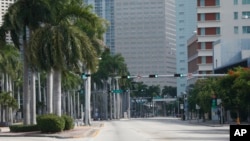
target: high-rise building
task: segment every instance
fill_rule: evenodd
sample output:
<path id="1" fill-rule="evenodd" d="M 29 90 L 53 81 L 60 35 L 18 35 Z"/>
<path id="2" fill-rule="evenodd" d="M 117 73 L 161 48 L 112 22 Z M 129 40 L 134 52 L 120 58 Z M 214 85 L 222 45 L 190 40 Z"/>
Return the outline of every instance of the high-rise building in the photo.
<path id="1" fill-rule="evenodd" d="M 197 24 L 197 16 L 196 12 L 197 4 L 197 0 L 177 0 L 175 1 L 176 7 L 176 54 L 176 71 L 177 73 L 186 74 L 188 73 L 188 69 L 187 46 L 187 40 L 195 33 Z M 177 96 L 181 95 L 182 93 L 186 91 L 187 83 L 187 78 L 185 77 L 179 77 L 181 78 L 177 78 Z"/>
<path id="2" fill-rule="evenodd" d="M 198 69 L 198 73 L 212 73 L 214 68 L 216 68 L 234 63 L 239 61 L 245 58 L 250 57 L 250 21 L 250 0 L 233 0 L 229 1 L 223 0 L 198 0 L 197 14 L 198 18 L 198 24 L 197 28 L 199 56 Z"/>
<path id="3" fill-rule="evenodd" d="M 115 25 L 115 49 L 116 53 L 121 53 L 123 57 L 124 57 L 131 75 L 142 75 L 156 74 L 160 75 L 173 74 L 176 72 L 176 58 L 175 54 L 176 48 L 176 39 L 175 0 L 115 0 L 114 6 L 115 20 L 114 19 Z M 148 85 L 172 86 L 176 86 L 176 79 L 173 77 L 159 77 L 157 78 L 142 78 L 137 81 L 141 81 Z"/>
<path id="4" fill-rule="evenodd" d="M 115 52 L 115 48 L 114 31 L 114 0 L 84 0 L 84 3 L 93 6 L 93 11 L 99 16 L 105 19 L 109 22 L 109 26 L 106 33 L 105 33 L 104 37 L 104 41 L 107 47 L 109 47 L 110 50 L 113 55 Z"/>
<path id="5" fill-rule="evenodd" d="M 240 61 L 246 58 L 250 58 L 250 0 L 236 0 L 228 2 L 224 1 L 221 0 L 220 5 L 217 10 L 221 18 L 221 19 L 217 20 L 219 21 L 220 31 L 220 38 L 213 43 L 213 69 L 226 66 Z"/>
<path id="6" fill-rule="evenodd" d="M 0 0 L 0 27 L 2 25 L 3 21 L 3 17 L 4 15 L 7 11 L 10 5 L 14 3 L 16 0 Z M 6 40 L 7 42 L 11 42 L 10 36 L 8 35 L 7 34 Z"/>
<path id="7" fill-rule="evenodd" d="M 176 71 L 176 58 L 175 54 L 176 50 L 176 39 L 175 0 L 105 0 L 84 0 L 85 3 L 93 5 L 95 13 L 104 18 L 110 22 L 110 26 L 107 33 L 105 35 L 105 43 L 110 48 L 112 53 L 121 53 L 123 57 L 124 57 L 131 75 L 140 76 L 146 76 L 150 74 L 158 74 L 159 78 L 146 78 L 144 77 L 137 81 L 143 81 L 146 85 L 176 86 L 176 79 L 173 77 L 161 77 L 161 75 L 174 74 Z"/>

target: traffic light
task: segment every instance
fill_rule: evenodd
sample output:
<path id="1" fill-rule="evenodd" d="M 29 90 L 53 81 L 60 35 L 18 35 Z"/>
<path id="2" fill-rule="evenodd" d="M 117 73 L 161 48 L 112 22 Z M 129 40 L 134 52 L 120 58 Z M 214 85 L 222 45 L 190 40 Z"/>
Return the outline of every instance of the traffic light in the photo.
<path id="1" fill-rule="evenodd" d="M 183 77 L 185 75 L 177 73 L 176 73 L 175 72 L 174 77 Z"/>
<path id="2" fill-rule="evenodd" d="M 217 106 L 217 98 L 215 96 L 213 99 L 212 97 L 211 104 L 212 108 L 216 108 Z"/>
<path id="3" fill-rule="evenodd" d="M 129 79 L 131 77 L 127 75 L 123 75 L 125 76 L 121 76 L 121 78 L 125 79 Z"/>
<path id="4" fill-rule="evenodd" d="M 151 74 L 150 73 L 149 78 L 157 78 L 159 76 L 156 74 Z"/>
<path id="5" fill-rule="evenodd" d="M 81 76 L 82 79 L 87 79 L 87 77 L 90 77 L 90 74 L 88 74 L 82 73 Z"/>

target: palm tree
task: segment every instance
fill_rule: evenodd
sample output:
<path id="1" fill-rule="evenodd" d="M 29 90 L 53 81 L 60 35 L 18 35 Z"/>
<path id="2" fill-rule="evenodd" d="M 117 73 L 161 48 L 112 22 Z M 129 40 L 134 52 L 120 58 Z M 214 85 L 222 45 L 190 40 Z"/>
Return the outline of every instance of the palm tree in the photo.
<path id="1" fill-rule="evenodd" d="M 102 59 L 100 62 L 98 71 L 93 76 L 94 82 L 98 85 L 104 85 L 102 84 L 103 80 L 106 84 L 107 83 L 109 78 L 112 78 L 112 81 L 111 81 L 113 85 L 109 84 L 114 87 L 111 89 L 119 89 L 118 82 L 119 81 L 114 79 L 114 78 L 116 75 L 120 76 L 129 74 L 123 57 L 119 54 L 111 55 L 109 49 L 105 49 L 102 55 Z M 114 95 L 113 93 L 114 111 L 115 118 L 120 116 L 120 113 L 118 109 L 120 109 L 120 101 L 121 99 L 120 94 L 118 97 L 115 93 Z M 121 80 L 120 79 L 119 84 L 124 86 L 126 81 L 125 80 Z M 111 110 L 112 112 L 112 103 L 110 103 L 110 115 L 112 115 Z M 110 95 L 110 98 L 112 98 L 112 95 Z M 112 101 L 111 99 L 110 102 Z M 116 82 L 118 83 L 115 83 Z M 111 116 L 110 117 L 111 119 Z"/>
<path id="2" fill-rule="evenodd" d="M 10 95 L 10 92 L 3 92 L 1 93 L 0 94 L 0 104 L 2 108 L 1 111 L 1 117 L 2 115 L 1 119 L 1 123 L 3 123 L 3 118 L 4 120 L 3 113 L 2 111 L 5 110 L 5 116 L 6 114 L 5 121 L 9 122 L 8 121 L 8 115 L 7 113 L 12 111 L 9 111 L 9 108 L 17 108 L 17 103 L 14 97 Z"/>
<path id="3" fill-rule="evenodd" d="M 26 59 L 27 52 L 26 52 L 28 41 L 28 33 L 30 37 L 31 36 L 32 36 L 34 30 L 38 27 L 39 27 L 41 22 L 44 22 L 51 18 L 49 9 L 48 8 L 48 0 L 19 0 L 9 7 L 8 12 L 4 15 L 4 19 L 3 24 L 1 28 L 2 33 L 9 31 L 10 31 L 13 43 L 14 43 L 16 47 L 20 49 L 20 44 L 22 48 L 24 56 L 23 59 L 23 70 L 24 68 L 23 75 L 24 79 L 23 80 L 23 94 L 24 92 L 23 101 L 24 108 L 23 106 L 24 114 L 24 123 L 25 125 L 30 124 L 30 98 L 28 76 L 29 78 L 29 64 Z M 22 38 L 22 42 L 20 43 L 18 38 Z M 3 36 L 3 34 L 0 35 Z"/>
<path id="4" fill-rule="evenodd" d="M 18 72 L 20 72 L 21 63 L 20 62 L 20 56 L 19 52 L 14 46 L 10 44 L 7 44 L 0 47 L 0 71 L 2 74 L 2 79 L 1 83 L 2 87 L 2 91 L 7 92 L 9 92 L 10 96 L 13 97 L 13 94 L 12 85 L 16 78 L 18 78 Z M 13 121 L 12 108 L 8 109 L 10 110 L 9 115 L 11 124 Z"/>
<path id="5" fill-rule="evenodd" d="M 44 70 L 49 71 L 53 68 L 54 76 L 54 90 L 56 111 L 54 112 L 58 115 L 61 115 L 61 75 L 63 71 L 74 70 L 78 70 L 80 73 L 81 64 L 86 64 L 86 68 L 94 72 L 98 63 L 98 57 L 97 52 L 92 43 L 89 36 L 77 25 L 82 24 L 87 24 L 89 29 L 96 29 L 96 25 L 100 25 L 103 23 L 97 23 L 101 20 L 87 8 L 86 8 L 79 3 L 75 3 L 75 1 L 68 2 L 65 0 L 65 2 L 56 4 L 56 8 L 53 9 L 59 9 L 53 11 L 55 16 L 54 19 L 35 30 L 32 36 L 29 48 L 29 54 L 28 59 L 31 63 L 32 66 Z"/>

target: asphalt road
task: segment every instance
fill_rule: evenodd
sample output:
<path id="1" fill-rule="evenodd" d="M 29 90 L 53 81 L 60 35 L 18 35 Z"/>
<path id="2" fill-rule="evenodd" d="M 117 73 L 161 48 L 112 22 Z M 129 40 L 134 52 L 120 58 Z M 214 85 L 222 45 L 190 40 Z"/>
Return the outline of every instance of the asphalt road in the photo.
<path id="1" fill-rule="evenodd" d="M 113 121 L 107 122 L 103 128 L 100 132 L 99 135 L 91 139 L 91 141 L 229 141 L 229 126 L 214 127 L 201 125 L 191 124 L 187 122 L 181 121 L 177 119 L 165 118 L 153 118 L 151 119 L 137 119 L 127 120 Z"/>
<path id="2" fill-rule="evenodd" d="M 202 125 L 192 124 L 186 121 L 182 121 L 178 119 L 172 118 L 146 118 L 144 119 L 117 120 L 107 121 L 103 121 L 104 126 L 99 129 L 94 136 L 81 138 L 62 139 L 46 137 L 0 137 L 0 141 L 56 141 L 60 140 L 67 141 L 229 141 L 229 126 L 224 126 L 214 127 Z"/>

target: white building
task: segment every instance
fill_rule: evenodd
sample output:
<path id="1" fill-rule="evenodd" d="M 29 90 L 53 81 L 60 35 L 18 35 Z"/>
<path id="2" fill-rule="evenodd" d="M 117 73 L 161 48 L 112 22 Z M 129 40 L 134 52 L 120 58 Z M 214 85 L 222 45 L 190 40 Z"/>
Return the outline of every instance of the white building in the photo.
<path id="1" fill-rule="evenodd" d="M 2 25 L 3 21 L 3 17 L 5 13 L 6 13 L 10 5 L 14 3 L 16 0 L 0 0 L 0 27 Z M 7 36 L 6 39 L 7 42 L 11 42 L 10 36 Z"/>
<path id="2" fill-rule="evenodd" d="M 221 1 L 221 5 L 218 9 L 220 12 L 221 19 L 219 23 L 218 22 L 218 26 L 220 26 L 221 30 L 220 40 L 218 40 L 212 45 L 214 45 L 213 52 L 213 59 L 214 65 L 213 63 L 213 68 L 217 68 L 232 64 L 240 61 L 246 58 L 250 58 L 250 0 L 235 0 L 229 2 L 225 1 Z"/>
<path id="3" fill-rule="evenodd" d="M 124 58 L 128 66 L 129 72 L 133 75 L 138 75 L 142 76 L 152 74 L 164 75 L 169 74 L 174 74 L 176 71 L 176 59 L 175 55 L 176 45 L 175 1 L 176 0 L 115 0 L 114 8 L 115 18 L 115 48 L 116 53 L 121 53 Z M 176 86 L 176 78 L 172 77 L 159 77 L 157 78 L 142 78 L 137 81 L 142 81 L 148 85 L 172 86 Z"/>

